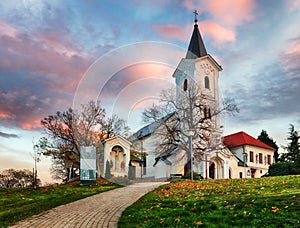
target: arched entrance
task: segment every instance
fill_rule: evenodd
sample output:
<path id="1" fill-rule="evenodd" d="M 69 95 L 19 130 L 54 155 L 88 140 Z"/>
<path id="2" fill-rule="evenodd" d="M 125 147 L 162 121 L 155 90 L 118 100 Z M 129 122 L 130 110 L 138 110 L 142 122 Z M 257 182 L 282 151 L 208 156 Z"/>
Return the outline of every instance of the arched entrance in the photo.
<path id="1" fill-rule="evenodd" d="M 214 179 L 215 179 L 215 163 L 212 163 L 209 167 L 209 178 Z"/>

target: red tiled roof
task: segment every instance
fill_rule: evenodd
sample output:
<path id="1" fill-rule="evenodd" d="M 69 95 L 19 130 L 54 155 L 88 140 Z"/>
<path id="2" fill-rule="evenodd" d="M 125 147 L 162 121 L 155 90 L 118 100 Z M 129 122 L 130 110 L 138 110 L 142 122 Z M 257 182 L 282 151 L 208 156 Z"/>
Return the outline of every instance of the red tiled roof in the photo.
<path id="1" fill-rule="evenodd" d="M 223 143 L 224 143 L 226 147 L 230 148 L 245 145 L 251 145 L 263 148 L 268 149 L 275 151 L 276 149 L 258 140 L 253 137 L 242 131 L 240 132 L 239 132 L 229 135 L 223 137 Z"/>

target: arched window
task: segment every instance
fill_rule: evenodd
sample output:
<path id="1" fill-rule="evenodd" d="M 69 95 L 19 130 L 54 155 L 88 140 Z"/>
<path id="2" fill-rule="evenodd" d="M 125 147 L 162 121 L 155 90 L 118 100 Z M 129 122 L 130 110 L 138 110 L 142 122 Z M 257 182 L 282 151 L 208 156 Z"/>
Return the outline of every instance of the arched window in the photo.
<path id="1" fill-rule="evenodd" d="M 205 87 L 206 89 L 210 89 L 209 80 L 210 79 L 206 76 L 204 80 L 205 82 Z"/>
<path id="2" fill-rule="evenodd" d="M 188 83 L 187 79 L 184 80 L 183 90 L 186 91 L 187 91 Z"/>

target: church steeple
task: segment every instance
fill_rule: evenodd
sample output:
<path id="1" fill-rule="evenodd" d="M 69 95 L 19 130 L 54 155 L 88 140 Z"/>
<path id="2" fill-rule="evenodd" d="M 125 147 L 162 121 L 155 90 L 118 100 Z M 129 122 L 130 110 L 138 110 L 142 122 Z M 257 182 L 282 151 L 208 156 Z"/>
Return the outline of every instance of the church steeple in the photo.
<path id="1" fill-rule="evenodd" d="M 197 22 L 198 22 L 197 16 L 198 14 L 197 10 L 194 11 L 195 17 L 194 23 L 195 21 L 193 33 L 189 44 L 188 49 L 186 56 L 186 59 L 194 59 L 208 55 L 203 41 L 199 30 Z"/>

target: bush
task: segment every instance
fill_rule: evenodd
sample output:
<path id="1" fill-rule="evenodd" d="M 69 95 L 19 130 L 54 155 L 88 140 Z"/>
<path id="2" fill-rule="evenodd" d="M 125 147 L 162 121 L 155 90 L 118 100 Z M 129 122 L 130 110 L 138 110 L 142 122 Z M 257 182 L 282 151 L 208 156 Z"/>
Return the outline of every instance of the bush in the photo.
<path id="1" fill-rule="evenodd" d="M 269 170 L 268 172 L 269 176 L 280 176 L 289 175 L 300 174 L 300 167 L 297 166 L 296 163 L 288 162 L 280 162 L 278 163 L 274 163 L 269 166 Z"/>
<path id="2" fill-rule="evenodd" d="M 193 172 L 193 179 L 196 180 L 204 179 L 201 175 L 196 172 Z M 184 175 L 183 174 L 182 179 L 190 179 L 191 178 L 190 173 L 190 171 L 189 171 Z"/>
<path id="3" fill-rule="evenodd" d="M 296 174 L 294 175 L 300 174 L 300 166 L 299 162 L 298 165 L 295 161 L 293 164 L 292 162 L 292 174 Z"/>

